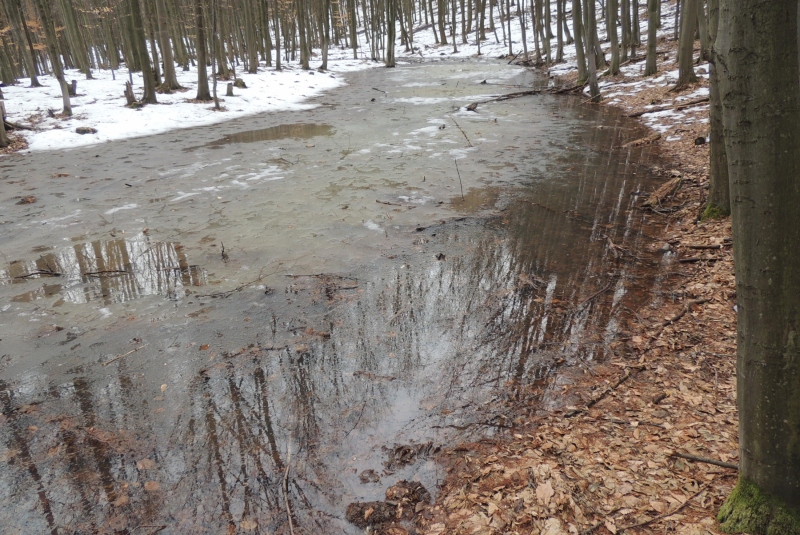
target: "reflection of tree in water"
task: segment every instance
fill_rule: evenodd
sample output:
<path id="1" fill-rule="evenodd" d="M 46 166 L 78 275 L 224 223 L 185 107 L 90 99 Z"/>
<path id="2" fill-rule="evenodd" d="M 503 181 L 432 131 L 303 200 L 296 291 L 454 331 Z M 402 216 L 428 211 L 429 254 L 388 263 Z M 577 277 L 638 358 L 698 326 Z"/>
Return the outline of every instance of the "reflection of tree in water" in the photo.
<path id="1" fill-rule="evenodd" d="M 96 378 L 78 368 L 70 382 L 43 394 L 0 383 L 5 422 L 0 433 L 10 467 L 0 474 L 0 498 L 10 505 L 0 510 L 0 524 L 26 532 L 130 530 L 141 524 L 167 525 L 172 533 L 220 532 L 252 518 L 263 532 L 289 533 L 288 513 L 298 534 L 347 531 L 342 511 L 355 492 L 347 481 L 355 466 L 350 459 L 379 443 L 410 439 L 431 440 L 431 425 L 453 423 L 459 407 L 473 413 L 500 386 L 535 382 L 561 358 L 570 363 L 595 357 L 603 350 L 603 335 L 620 309 L 619 295 L 636 287 L 630 256 L 616 257 L 607 240 L 634 251 L 643 234 L 632 204 L 626 162 L 619 162 L 599 175 L 586 173 L 569 185 L 539 188 L 534 184 L 490 224 L 469 221 L 426 229 L 423 251 L 359 281 L 328 276 L 295 279 L 290 296 L 300 308 L 292 308 L 275 298 L 254 320 L 267 332 L 242 340 L 242 347 L 200 362 L 188 349 L 170 353 L 184 374 L 170 379 L 169 395 L 155 397 L 124 359 L 115 364 L 117 376 Z M 162 268 L 187 264 L 178 247 L 139 240 L 73 247 L 55 260 L 81 274 L 124 266 L 138 274 L 125 280 L 111 277 L 91 289 L 75 289 L 76 295 L 129 296 L 145 287 L 159 291 L 196 281 Z M 598 154 L 577 151 L 561 163 L 566 167 L 590 168 Z M 183 332 L 185 347 L 204 335 L 208 325 L 197 324 Z M 46 400 L 29 411 L 22 403 Z M 443 249 L 448 255 L 442 262 L 433 257 Z M 291 473 L 284 492 L 287 464 Z"/>
<path id="2" fill-rule="evenodd" d="M 33 261 L 21 261 L 10 264 L 7 270 L 0 270 L 0 284 L 29 284 L 44 276 L 48 282 L 65 281 L 59 285 L 48 284 L 44 289 L 33 290 L 19 296 L 15 300 L 30 301 L 60 292 L 64 301 L 75 303 L 84 303 L 100 299 L 105 305 L 122 302 L 148 295 L 182 296 L 185 287 L 206 285 L 207 281 L 205 270 L 189 264 L 181 244 L 151 240 L 148 236 L 141 234 L 129 239 L 99 240 L 88 243 L 80 243 L 40 257 Z"/>

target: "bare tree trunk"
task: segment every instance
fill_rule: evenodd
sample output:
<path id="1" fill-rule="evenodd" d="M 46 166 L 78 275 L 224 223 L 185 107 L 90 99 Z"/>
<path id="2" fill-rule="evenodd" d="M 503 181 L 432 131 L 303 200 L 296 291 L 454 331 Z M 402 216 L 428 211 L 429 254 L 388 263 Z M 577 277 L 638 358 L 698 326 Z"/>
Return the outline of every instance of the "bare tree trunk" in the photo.
<path id="1" fill-rule="evenodd" d="M 648 0 L 648 33 L 647 48 L 646 65 L 644 75 L 649 76 L 657 73 L 656 52 L 657 40 L 658 12 L 658 0 Z"/>
<path id="2" fill-rule="evenodd" d="M 196 100 L 203 101 L 210 101 L 212 98 L 209 89 L 207 69 L 207 46 L 206 41 L 202 0 L 195 0 L 196 36 L 196 50 L 198 73 L 198 79 Z"/>
<path id="3" fill-rule="evenodd" d="M 583 21 L 581 5 L 581 0 L 572 0 L 573 25 L 576 51 L 576 58 L 578 73 L 578 84 L 585 83 L 588 79 L 588 74 L 584 43 L 583 44 L 584 34 L 582 21 Z"/>
<path id="4" fill-rule="evenodd" d="M 697 6 L 698 0 L 684 0 L 684 13 L 681 27 L 679 47 L 679 77 L 677 83 L 677 87 L 682 87 L 688 84 L 698 82 L 693 67 L 693 50 L 695 37 L 695 33 L 697 28 Z"/>
<path id="5" fill-rule="evenodd" d="M 596 29 L 591 26 L 596 25 L 595 6 L 594 0 L 585 0 L 584 8 L 587 10 L 587 21 L 590 26 L 585 33 L 587 37 L 588 63 L 588 72 L 591 102 L 600 102 L 600 94 L 596 71 L 596 57 L 594 51 L 597 45 L 596 40 Z"/>
<path id="6" fill-rule="evenodd" d="M 737 357 L 737 394 L 739 417 L 739 483 L 719 513 L 722 530 L 729 533 L 774 534 L 800 533 L 800 360 L 800 298 L 800 189 L 797 178 L 800 174 L 800 56 L 798 45 L 798 1 L 766 2 L 755 0 L 720 0 L 720 23 L 716 46 L 723 106 L 723 124 L 730 176 L 738 316 Z"/>
<path id="7" fill-rule="evenodd" d="M 709 192 L 704 217 L 718 217 L 730 215 L 730 192 L 727 155 L 724 142 L 722 116 L 723 112 L 719 84 L 718 69 L 715 58 L 711 56 L 709 64 L 710 99 L 709 112 Z M 715 42 L 718 31 L 719 17 L 719 0 L 709 0 L 709 37 L 712 44 Z"/>
<path id="8" fill-rule="evenodd" d="M 175 70 L 175 64 L 167 26 L 166 8 L 163 0 L 156 0 L 157 21 L 159 34 L 159 38 L 164 64 L 164 76 L 163 89 L 170 91 L 182 88 L 178 82 Z"/>
<path id="9" fill-rule="evenodd" d="M 607 32 L 611 45 L 611 61 L 609 74 L 616 75 L 620 73 L 620 50 L 617 29 L 617 19 L 618 9 L 617 0 L 607 0 L 606 20 Z"/>
<path id="10" fill-rule="evenodd" d="M 53 21 L 51 7 L 48 0 L 36 0 L 36 4 L 45 34 L 45 38 L 51 63 L 53 67 L 55 77 L 58 81 L 62 91 L 63 115 L 72 116 L 72 111 L 69 93 L 68 85 L 65 80 L 61 59 L 59 54 L 55 27 Z"/>

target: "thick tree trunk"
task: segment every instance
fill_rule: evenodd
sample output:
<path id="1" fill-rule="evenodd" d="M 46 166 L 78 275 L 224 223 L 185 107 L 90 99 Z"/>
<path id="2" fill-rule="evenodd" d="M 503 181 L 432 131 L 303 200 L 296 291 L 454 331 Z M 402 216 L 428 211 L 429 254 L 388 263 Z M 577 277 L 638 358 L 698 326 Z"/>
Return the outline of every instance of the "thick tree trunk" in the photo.
<path id="1" fill-rule="evenodd" d="M 723 109 L 723 120 L 731 187 L 734 248 L 738 304 L 737 383 L 740 437 L 739 484 L 719 514 L 723 529 L 730 532 L 790 534 L 800 532 L 800 341 L 800 180 L 800 65 L 798 45 L 798 1 L 766 2 L 759 0 L 721 0 L 720 23 L 716 45 Z"/>

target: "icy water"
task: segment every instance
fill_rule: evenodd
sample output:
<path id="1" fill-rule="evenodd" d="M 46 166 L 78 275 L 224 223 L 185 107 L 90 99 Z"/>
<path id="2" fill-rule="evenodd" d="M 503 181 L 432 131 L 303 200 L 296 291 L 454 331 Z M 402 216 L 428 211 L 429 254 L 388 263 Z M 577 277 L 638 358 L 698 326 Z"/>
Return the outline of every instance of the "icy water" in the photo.
<path id="1" fill-rule="evenodd" d="M 514 424 L 491 412 L 492 402 L 567 366 L 584 366 L 599 357 L 616 334 L 619 311 L 643 295 L 649 283 L 637 274 L 649 253 L 636 193 L 654 188 L 647 171 L 650 154 L 621 145 L 643 135 L 635 123 L 571 97 L 540 95 L 480 104 L 474 113 L 462 107 L 536 82 L 525 70 L 489 62 L 423 64 L 350 75 L 350 85 L 316 100 L 315 110 L 267 115 L 196 129 L 67 151 L 14 156 L 0 160 L 1 203 L 0 224 L 0 522 L 4 533 L 141 533 L 162 525 L 164 534 L 235 532 L 289 533 L 288 510 L 296 533 L 358 533 L 343 517 L 347 502 L 382 498 L 386 488 L 400 479 L 418 479 L 433 493 L 443 475 L 433 459 L 438 448 L 462 439 L 506 432 Z M 18 204 L 25 196 L 36 196 L 35 203 Z"/>

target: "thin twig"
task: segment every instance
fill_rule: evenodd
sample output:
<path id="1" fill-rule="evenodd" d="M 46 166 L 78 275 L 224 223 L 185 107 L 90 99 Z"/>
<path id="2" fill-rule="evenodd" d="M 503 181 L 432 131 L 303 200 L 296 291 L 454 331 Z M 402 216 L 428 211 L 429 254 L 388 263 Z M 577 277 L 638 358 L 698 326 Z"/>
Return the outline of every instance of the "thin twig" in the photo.
<path id="1" fill-rule="evenodd" d="M 117 356 L 101 364 L 104 366 L 106 366 L 124 357 L 136 352 L 146 346 L 147 345 L 143 345 L 123 354 Z"/>
<path id="2" fill-rule="evenodd" d="M 457 163 L 457 159 L 454 159 L 455 166 L 457 171 L 460 186 L 462 201 L 464 200 L 463 184 L 461 178 Z"/>
<path id="3" fill-rule="evenodd" d="M 286 507 L 290 530 L 290 534 L 294 535 L 292 516 L 291 510 L 288 498 L 288 490 L 289 476 L 291 461 L 291 436 L 290 440 L 287 446 L 287 463 L 285 472 L 284 477 L 283 485 L 285 506 Z"/>
<path id="4" fill-rule="evenodd" d="M 737 470 L 739 469 L 738 465 L 712 459 L 695 456 L 678 452 L 672 452 L 669 456 L 673 457 L 677 457 L 685 459 L 696 462 L 704 463 L 731 469 Z"/>
<path id="5" fill-rule="evenodd" d="M 455 120 L 452 116 L 451 119 L 454 123 L 459 129 L 464 136 L 469 146 L 469 147 L 473 147 L 473 146 L 470 141 L 463 129 L 460 126 Z"/>
<path id="6" fill-rule="evenodd" d="M 670 512 L 659 515 L 649 520 L 626 526 L 617 528 L 619 532 L 635 528 L 644 526 L 671 516 L 676 514 L 689 504 L 689 502 L 698 496 L 707 489 L 711 482 L 711 480 L 702 486 L 699 490 L 674 510 Z"/>

